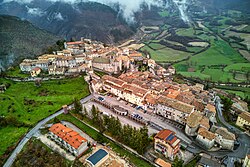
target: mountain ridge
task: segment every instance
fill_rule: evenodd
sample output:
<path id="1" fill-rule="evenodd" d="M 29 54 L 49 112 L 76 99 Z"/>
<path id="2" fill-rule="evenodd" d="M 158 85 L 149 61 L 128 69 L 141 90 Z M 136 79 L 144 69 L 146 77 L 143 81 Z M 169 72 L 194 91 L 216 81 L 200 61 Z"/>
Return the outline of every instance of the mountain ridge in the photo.
<path id="1" fill-rule="evenodd" d="M 0 46 L 1 44 L 0 53 L 0 71 L 5 69 L 12 64 L 14 64 L 25 58 L 33 58 L 38 55 L 44 53 L 48 47 L 56 43 L 60 38 L 44 30 L 38 28 L 28 21 L 27 20 L 23 20 L 15 16 L 4 15 L 0 15 L 0 40 Z"/>

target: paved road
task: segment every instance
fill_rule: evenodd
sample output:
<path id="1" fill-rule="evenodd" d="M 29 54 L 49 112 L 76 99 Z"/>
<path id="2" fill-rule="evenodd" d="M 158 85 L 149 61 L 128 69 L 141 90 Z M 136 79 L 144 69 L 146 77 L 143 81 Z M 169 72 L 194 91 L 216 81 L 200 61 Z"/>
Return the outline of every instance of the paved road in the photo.
<path id="1" fill-rule="evenodd" d="M 29 82 L 34 81 L 39 78 L 28 77 L 24 78 L 9 77 L 5 77 L 5 79 L 11 80 L 17 82 Z M 41 77 L 42 81 L 55 80 L 60 80 L 65 78 L 65 76 L 61 76 L 59 77 L 46 77 L 42 78 Z"/>
<path id="2" fill-rule="evenodd" d="M 240 144 L 238 148 L 236 150 L 232 151 L 225 151 L 221 150 L 216 152 L 212 152 L 206 151 L 194 143 L 193 143 L 191 147 L 188 147 L 188 150 L 194 153 L 197 153 L 204 152 L 213 156 L 218 157 L 222 157 L 227 156 L 229 157 L 228 164 L 237 158 L 241 158 L 240 159 L 244 158 L 250 149 L 250 137 L 235 127 L 226 122 L 223 116 L 222 111 L 222 106 L 221 101 L 219 97 L 217 97 L 215 98 L 217 114 L 219 119 L 226 128 L 237 136 L 238 136 L 238 139 L 237 139 Z M 230 164 L 229 166 L 231 166 Z"/>
<path id="3" fill-rule="evenodd" d="M 228 156 L 236 157 L 240 158 L 244 158 L 247 153 L 247 152 L 250 148 L 250 137 L 243 132 L 238 129 L 235 127 L 226 122 L 223 116 L 222 111 L 222 106 L 220 98 L 217 95 L 216 100 L 216 107 L 219 120 L 226 126 L 229 130 L 230 131 L 238 136 L 238 140 L 240 144 L 240 146 L 234 151 L 228 154 Z"/>
<path id="4" fill-rule="evenodd" d="M 60 110 L 52 115 L 51 115 L 48 117 L 39 122 L 33 129 L 31 129 L 19 143 L 18 145 L 12 153 L 10 157 L 7 160 L 4 165 L 4 167 L 10 167 L 13 163 L 16 157 L 21 151 L 24 146 L 35 133 L 45 124 L 52 119 L 63 113 L 63 111 L 62 109 Z M 90 95 L 81 100 L 82 103 L 86 103 L 85 102 L 90 100 L 90 99 L 94 96 Z"/>

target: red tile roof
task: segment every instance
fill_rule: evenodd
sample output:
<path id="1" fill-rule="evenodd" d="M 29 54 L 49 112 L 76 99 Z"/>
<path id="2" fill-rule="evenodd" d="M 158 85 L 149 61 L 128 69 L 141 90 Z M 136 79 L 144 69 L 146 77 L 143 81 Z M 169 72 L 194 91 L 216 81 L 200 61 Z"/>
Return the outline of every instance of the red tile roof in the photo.
<path id="1" fill-rule="evenodd" d="M 109 82 L 113 84 L 117 84 L 115 85 L 119 86 L 117 85 L 122 86 L 125 82 L 121 80 L 114 77 L 108 75 L 104 75 L 102 78 L 104 81 Z"/>
<path id="2" fill-rule="evenodd" d="M 155 137 L 156 138 L 163 140 L 167 143 L 171 145 L 173 148 L 173 144 L 179 139 L 175 136 L 175 132 L 172 131 L 168 129 L 163 129 L 165 130 L 161 130 Z"/>
<path id="3" fill-rule="evenodd" d="M 81 145 L 82 143 L 87 142 L 87 140 L 81 136 L 80 135 L 80 134 L 67 127 L 60 123 L 59 123 L 52 125 L 49 129 L 49 131 L 53 133 L 62 139 L 70 145 L 76 149 L 78 149 Z"/>
<path id="4" fill-rule="evenodd" d="M 67 42 L 67 45 L 76 45 L 83 44 L 83 42 L 81 41 L 77 41 L 75 42 Z"/>
<path id="5" fill-rule="evenodd" d="M 38 67 L 36 67 L 31 70 L 36 71 L 42 70 Z"/>

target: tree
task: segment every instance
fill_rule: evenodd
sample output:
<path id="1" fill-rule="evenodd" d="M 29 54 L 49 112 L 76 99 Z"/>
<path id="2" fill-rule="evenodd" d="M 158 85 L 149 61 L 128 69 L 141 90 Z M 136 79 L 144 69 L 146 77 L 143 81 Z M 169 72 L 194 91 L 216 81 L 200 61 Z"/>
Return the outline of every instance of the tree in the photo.
<path id="1" fill-rule="evenodd" d="M 78 112 L 82 111 L 82 105 L 79 100 L 78 101 L 75 97 L 74 102 L 74 107 L 76 112 Z"/>
<path id="2" fill-rule="evenodd" d="M 88 113 L 86 107 L 84 106 L 83 112 L 83 116 L 86 117 L 88 116 Z"/>
<path id="3" fill-rule="evenodd" d="M 70 42 L 75 42 L 76 41 L 75 37 L 71 37 L 70 40 Z"/>
<path id="4" fill-rule="evenodd" d="M 106 130 L 104 125 L 104 121 L 102 117 L 100 116 L 98 116 L 98 124 L 100 133 L 102 133 Z"/>
<path id="5" fill-rule="evenodd" d="M 173 163 L 172 164 L 173 167 L 182 167 L 183 165 L 183 161 L 182 160 L 178 160 L 180 159 L 176 156 Z"/>
<path id="6" fill-rule="evenodd" d="M 96 123 L 98 118 L 98 112 L 97 108 L 93 105 L 92 104 L 91 114 L 93 123 Z"/>
<path id="7" fill-rule="evenodd" d="M 41 85 L 42 80 L 40 79 L 35 79 L 35 86 L 40 87 Z"/>
<path id="8" fill-rule="evenodd" d="M 144 152 L 146 148 L 149 144 L 150 142 L 148 134 L 148 130 L 147 126 L 143 126 L 139 131 L 142 136 L 141 141 L 142 139 L 142 144 L 141 148 L 142 146 L 142 151 Z"/>
<path id="9" fill-rule="evenodd" d="M 233 76 L 234 80 L 236 76 L 236 71 L 234 69 L 233 71 Z"/>

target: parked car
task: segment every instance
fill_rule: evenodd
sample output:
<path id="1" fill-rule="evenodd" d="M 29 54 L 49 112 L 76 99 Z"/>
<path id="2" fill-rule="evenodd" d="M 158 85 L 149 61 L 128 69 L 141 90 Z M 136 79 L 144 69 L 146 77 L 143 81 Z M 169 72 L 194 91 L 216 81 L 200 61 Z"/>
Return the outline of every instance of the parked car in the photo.
<path id="1" fill-rule="evenodd" d="M 137 106 L 136 109 L 138 110 L 143 108 L 141 106 Z"/>
<path id="2" fill-rule="evenodd" d="M 103 115 L 110 117 L 110 114 L 106 112 L 102 112 L 102 116 Z"/>
<path id="3" fill-rule="evenodd" d="M 106 100 L 102 97 L 98 97 L 98 100 L 102 101 Z"/>

